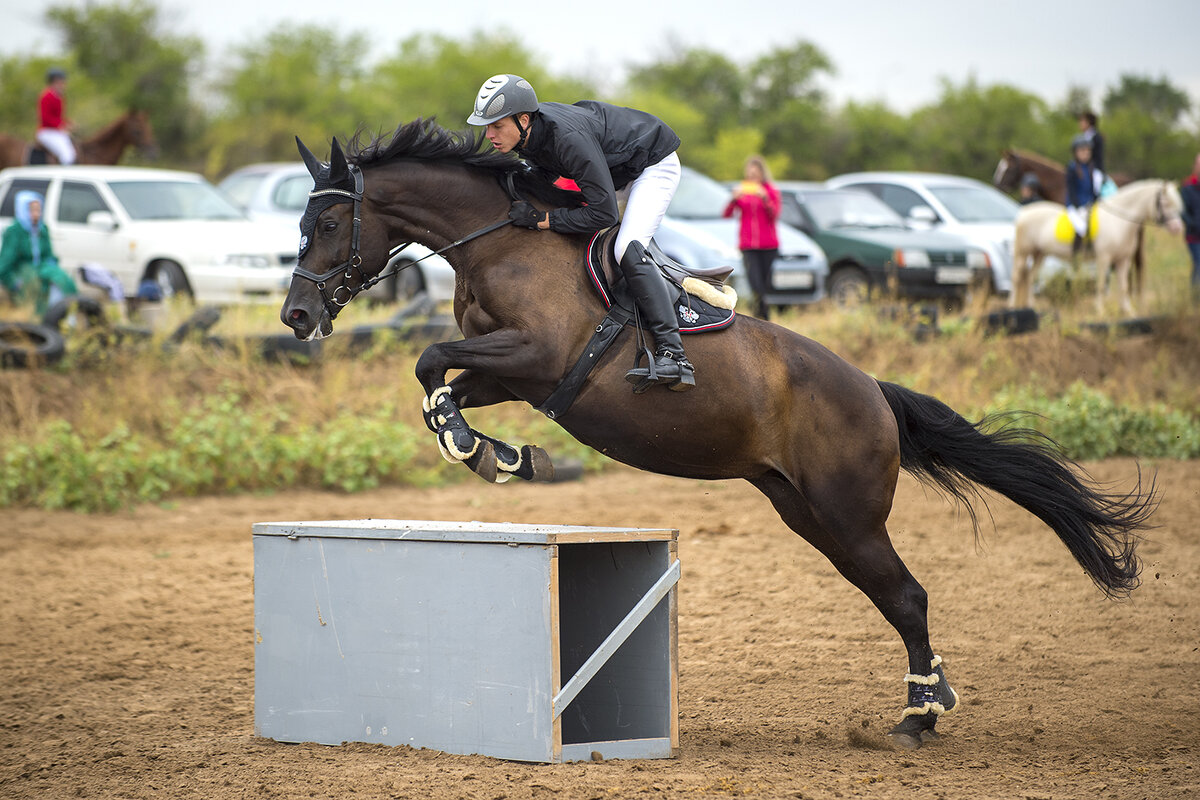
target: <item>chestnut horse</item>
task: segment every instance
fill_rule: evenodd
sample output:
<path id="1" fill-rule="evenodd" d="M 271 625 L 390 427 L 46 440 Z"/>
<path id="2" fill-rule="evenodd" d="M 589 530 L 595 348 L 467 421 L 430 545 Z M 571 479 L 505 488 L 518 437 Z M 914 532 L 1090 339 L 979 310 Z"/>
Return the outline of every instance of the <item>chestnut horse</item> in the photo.
<path id="1" fill-rule="evenodd" d="M 157 148 L 149 118 L 145 111 L 131 109 L 97 133 L 85 140 L 77 142 L 78 159 L 76 163 L 83 164 L 113 165 L 118 163 L 127 148 L 133 146 L 149 157 L 154 157 Z M 34 145 L 16 137 L 0 134 L 0 168 L 23 165 L 29 162 L 29 152 Z M 47 163 L 57 163 L 57 159 L 47 151 Z"/>
<path id="2" fill-rule="evenodd" d="M 1076 471 L 1049 440 L 992 418 L 974 425 L 934 398 L 868 376 L 815 341 L 766 321 L 744 316 L 724 330 L 691 337 L 687 351 L 697 370 L 697 386 L 686 394 L 655 388 L 637 395 L 623 377 L 633 359 L 635 332 L 624 328 L 613 348 L 596 363 L 572 406 L 554 419 L 576 439 L 618 461 L 656 473 L 706 480 L 744 479 L 767 496 L 786 524 L 826 556 L 840 572 L 869 598 L 899 634 L 907 650 L 907 702 L 900 721 L 890 732 L 896 744 L 911 749 L 935 737 L 937 717 L 959 705 L 929 640 L 926 592 L 900 560 L 886 526 L 901 467 L 960 500 L 968 509 L 977 484 L 1008 497 L 1046 522 L 1103 592 L 1116 597 L 1138 585 L 1137 532 L 1156 506 L 1155 489 L 1140 482 L 1127 494 L 1107 494 Z M 416 375 L 425 390 L 424 417 L 444 454 L 492 481 L 512 475 L 539 481 L 553 475 L 548 454 L 534 446 L 515 447 L 475 431 L 463 418 L 462 410 L 517 400 L 541 406 L 576 362 L 606 311 L 583 269 L 590 238 L 522 229 L 506 224 L 512 190 L 544 209 L 567 202 L 567 196 L 522 171 L 511 156 L 479 151 L 484 142 L 477 133 L 451 133 L 428 121 L 417 120 L 362 146 L 355 138 L 344 152 L 335 138 L 327 165 L 299 144 L 315 183 L 301 226 L 301 255 L 280 315 L 300 340 L 328 336 L 339 310 L 380 275 L 394 243 L 415 242 L 443 253 L 456 272 L 455 316 L 465 339 L 430 345 L 417 360 Z M 671 506 L 671 497 L 646 497 L 643 502 Z M 449 370 L 462 371 L 447 385 Z"/>

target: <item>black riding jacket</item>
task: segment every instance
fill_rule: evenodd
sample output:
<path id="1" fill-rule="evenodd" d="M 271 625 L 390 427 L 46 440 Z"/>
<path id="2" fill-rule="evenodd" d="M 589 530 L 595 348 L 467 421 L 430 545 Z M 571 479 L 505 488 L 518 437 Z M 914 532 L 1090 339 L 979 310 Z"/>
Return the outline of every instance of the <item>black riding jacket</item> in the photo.
<path id="1" fill-rule="evenodd" d="M 576 181 L 586 206 L 551 210 L 549 217 L 550 230 L 564 233 L 591 233 L 616 224 L 619 220 L 616 192 L 638 177 L 646 167 L 659 162 L 679 147 L 680 139 L 668 125 L 646 112 L 595 101 L 581 101 L 574 104 L 541 103 L 538 111 L 531 116 L 528 139 L 519 153 L 550 181 L 562 176 Z"/>

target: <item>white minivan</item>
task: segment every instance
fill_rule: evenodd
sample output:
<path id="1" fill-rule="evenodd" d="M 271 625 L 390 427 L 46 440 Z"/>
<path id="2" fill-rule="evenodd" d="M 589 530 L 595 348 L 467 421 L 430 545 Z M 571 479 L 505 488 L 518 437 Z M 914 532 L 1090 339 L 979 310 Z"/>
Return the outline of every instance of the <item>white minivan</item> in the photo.
<path id="1" fill-rule="evenodd" d="M 135 295 L 143 281 L 152 280 L 167 294 L 186 294 L 203 303 L 279 302 L 287 291 L 297 256 L 297 233 L 284 225 L 255 223 L 199 174 L 182 171 L 115 166 L 53 166 L 11 167 L 0 172 L 0 227 L 12 222 L 16 194 L 23 190 L 34 190 L 46 199 L 43 213 L 60 266 L 72 276 L 81 264 L 96 264 L 118 277 L 127 296 Z"/>

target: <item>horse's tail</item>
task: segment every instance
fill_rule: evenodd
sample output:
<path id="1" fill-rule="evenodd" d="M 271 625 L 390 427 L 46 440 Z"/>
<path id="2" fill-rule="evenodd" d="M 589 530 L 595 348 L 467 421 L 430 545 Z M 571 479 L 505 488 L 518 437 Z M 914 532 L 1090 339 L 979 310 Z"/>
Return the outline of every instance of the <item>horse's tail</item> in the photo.
<path id="1" fill-rule="evenodd" d="M 976 522 L 970 499 L 979 494 L 973 483 L 998 492 L 1034 514 L 1053 529 L 1092 580 L 1110 597 L 1124 597 L 1139 584 L 1140 563 L 1134 551 L 1140 538 L 1138 532 L 1158 505 L 1154 482 L 1143 493 L 1140 472 L 1137 486 L 1126 495 L 1105 494 L 1094 484 L 1076 474 L 1074 462 L 1063 456 L 1057 444 L 1038 432 L 1005 422 L 1006 415 L 991 416 L 974 425 L 939 400 L 881 380 L 879 385 L 898 422 L 902 468 L 924 482 L 946 491 L 964 504 Z"/>
<path id="2" fill-rule="evenodd" d="M 1145 225 L 1138 226 L 1136 247 L 1132 259 L 1132 279 L 1131 290 L 1134 295 L 1138 297 L 1142 296 L 1144 281 L 1144 247 Z"/>

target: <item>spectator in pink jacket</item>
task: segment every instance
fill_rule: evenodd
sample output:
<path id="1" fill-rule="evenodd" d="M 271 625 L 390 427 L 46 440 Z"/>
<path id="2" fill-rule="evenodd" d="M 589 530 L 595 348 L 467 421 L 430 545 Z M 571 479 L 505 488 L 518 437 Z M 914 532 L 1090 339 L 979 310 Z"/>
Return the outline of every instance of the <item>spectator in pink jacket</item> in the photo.
<path id="1" fill-rule="evenodd" d="M 735 190 L 724 212 L 724 217 L 731 217 L 736 210 L 740 215 L 739 245 L 747 275 L 754 296 L 755 312 L 763 319 L 769 318 L 766 297 L 771 285 L 772 265 L 778 254 L 779 245 L 776 225 L 781 203 L 780 193 L 772 183 L 767 166 L 760 156 L 752 156 L 746 162 L 743 180 Z"/>

